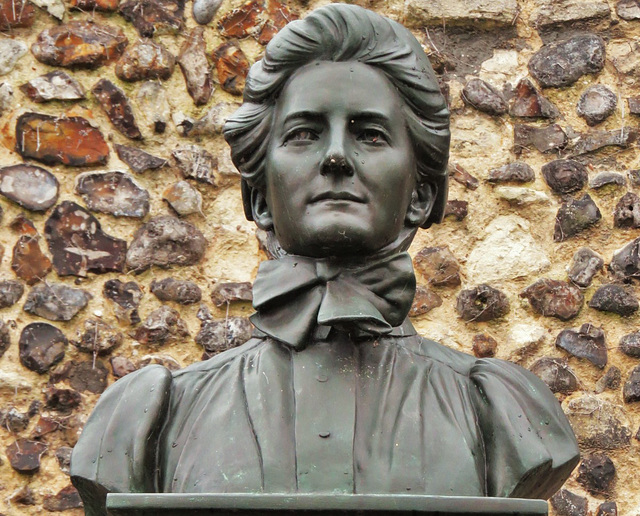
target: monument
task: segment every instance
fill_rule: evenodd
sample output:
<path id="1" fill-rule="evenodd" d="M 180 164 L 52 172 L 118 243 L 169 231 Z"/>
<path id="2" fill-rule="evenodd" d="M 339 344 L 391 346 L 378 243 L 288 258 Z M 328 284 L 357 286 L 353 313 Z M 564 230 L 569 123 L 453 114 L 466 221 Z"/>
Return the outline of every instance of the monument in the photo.
<path id="1" fill-rule="evenodd" d="M 245 214 L 270 235 L 274 259 L 261 263 L 254 285 L 255 335 L 243 345 L 173 373 L 160 366 L 149 366 L 119 380 L 102 395 L 73 452 L 71 474 L 89 515 L 105 514 L 107 493 L 173 493 L 234 496 L 264 495 L 264 502 L 283 495 L 300 495 L 317 503 L 359 496 L 377 503 L 376 496 L 438 496 L 546 499 L 561 486 L 579 460 L 577 442 L 557 400 L 542 381 L 517 365 L 494 359 L 477 359 L 417 335 L 407 317 L 415 291 L 415 277 L 407 250 L 417 230 L 441 221 L 446 200 L 450 115 L 428 60 L 413 34 L 399 24 L 358 6 L 335 4 L 315 10 L 304 19 L 290 23 L 268 44 L 264 58 L 250 69 L 242 105 L 227 122 L 224 132 L 241 175 Z"/>

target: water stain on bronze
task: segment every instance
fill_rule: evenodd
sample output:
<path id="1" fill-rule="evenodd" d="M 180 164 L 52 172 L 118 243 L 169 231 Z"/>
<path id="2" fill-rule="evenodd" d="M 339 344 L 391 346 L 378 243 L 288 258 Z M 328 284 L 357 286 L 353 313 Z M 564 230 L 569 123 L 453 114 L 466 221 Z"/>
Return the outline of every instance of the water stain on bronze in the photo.
<path id="1" fill-rule="evenodd" d="M 37 160 L 48 165 L 62 164 L 70 166 L 104 165 L 108 160 L 109 148 L 100 130 L 92 126 L 84 117 L 57 117 L 43 114 L 27 112 L 19 117 L 16 124 L 16 149 L 21 156 Z"/>
<path id="2" fill-rule="evenodd" d="M 141 139 L 142 135 L 136 123 L 131 106 L 124 92 L 109 80 L 105 79 L 101 79 L 92 89 L 94 95 L 116 129 L 129 138 L 134 139 Z"/>
<path id="3" fill-rule="evenodd" d="M 241 95 L 244 89 L 245 81 L 247 75 L 250 67 L 249 61 L 235 39 L 234 40 L 222 44 L 213 52 L 213 56 L 218 76 L 219 83 L 224 90 L 235 95 Z"/>

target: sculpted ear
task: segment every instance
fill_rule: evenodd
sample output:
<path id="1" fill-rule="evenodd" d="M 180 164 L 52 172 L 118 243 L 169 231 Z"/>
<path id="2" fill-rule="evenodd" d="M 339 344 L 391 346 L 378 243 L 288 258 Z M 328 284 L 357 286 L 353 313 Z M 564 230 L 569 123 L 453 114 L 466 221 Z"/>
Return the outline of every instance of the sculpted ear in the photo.
<path id="1" fill-rule="evenodd" d="M 251 192 L 251 207 L 253 219 L 258 227 L 266 231 L 273 229 L 273 218 L 267 203 L 266 198 L 263 192 L 256 188 L 253 188 Z"/>
<path id="2" fill-rule="evenodd" d="M 411 227 L 417 227 L 421 226 L 425 223 L 432 211 L 436 198 L 435 186 L 428 182 L 421 183 L 415 186 L 405 219 L 406 224 Z"/>

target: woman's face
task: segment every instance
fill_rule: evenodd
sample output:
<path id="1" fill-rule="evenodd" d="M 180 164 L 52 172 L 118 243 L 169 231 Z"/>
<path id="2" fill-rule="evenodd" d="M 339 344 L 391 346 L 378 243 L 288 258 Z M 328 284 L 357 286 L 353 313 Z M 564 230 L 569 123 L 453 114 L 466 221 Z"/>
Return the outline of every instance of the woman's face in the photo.
<path id="1" fill-rule="evenodd" d="M 416 160 L 403 115 L 403 102 L 396 90 L 382 72 L 365 64 L 354 62 L 316 62 L 301 68 L 289 80 L 276 104 L 274 127 L 266 157 L 266 191 L 264 212 L 273 224 L 279 243 L 289 253 L 317 257 L 371 254 L 396 239 L 402 229 L 416 183 Z"/>

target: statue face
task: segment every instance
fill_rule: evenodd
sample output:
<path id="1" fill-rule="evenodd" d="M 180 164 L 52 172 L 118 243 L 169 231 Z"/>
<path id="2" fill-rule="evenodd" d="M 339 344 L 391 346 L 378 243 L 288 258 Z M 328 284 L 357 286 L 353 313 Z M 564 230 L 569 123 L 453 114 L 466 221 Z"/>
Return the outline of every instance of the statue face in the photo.
<path id="1" fill-rule="evenodd" d="M 255 220 L 265 226 L 272 223 L 280 244 L 289 253 L 319 257 L 370 254 L 395 240 L 404 226 L 408 208 L 416 185 L 416 160 L 403 115 L 403 101 L 389 80 L 378 69 L 356 62 L 316 62 L 303 67 L 289 80 L 277 102 L 273 132 L 266 158 L 266 203 Z"/>

